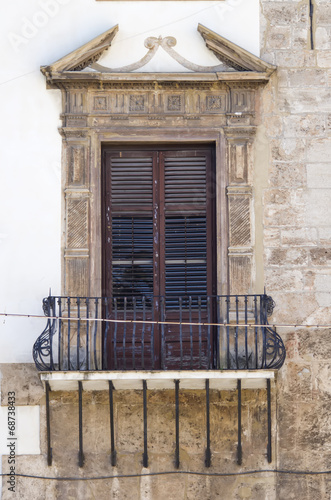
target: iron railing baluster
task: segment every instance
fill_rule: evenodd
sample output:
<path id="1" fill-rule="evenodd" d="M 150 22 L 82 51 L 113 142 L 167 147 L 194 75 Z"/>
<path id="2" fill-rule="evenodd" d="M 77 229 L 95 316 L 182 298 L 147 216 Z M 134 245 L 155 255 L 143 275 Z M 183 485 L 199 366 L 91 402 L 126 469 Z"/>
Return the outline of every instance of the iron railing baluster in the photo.
<path id="1" fill-rule="evenodd" d="M 125 350 L 126 346 L 126 341 L 127 325 L 126 321 L 127 317 L 127 298 L 125 295 L 124 300 L 124 314 L 123 318 L 124 320 L 123 339 L 123 366 L 125 370 L 126 368 L 126 354 Z"/>
<path id="2" fill-rule="evenodd" d="M 207 367 L 208 371 L 210 368 L 210 364 L 211 350 L 210 352 L 211 344 L 211 338 L 210 340 L 211 334 L 211 325 L 210 327 L 211 319 L 211 302 L 210 297 L 207 297 L 207 320 L 208 324 L 207 329 Z"/>
<path id="3" fill-rule="evenodd" d="M 201 370 L 202 366 L 202 337 L 201 318 L 201 296 L 199 296 L 198 299 L 198 314 L 199 332 L 199 367 Z"/>
<path id="4" fill-rule="evenodd" d="M 255 326 L 255 368 L 258 369 L 259 360 L 258 359 L 258 328 L 259 327 Z M 258 319 L 257 301 L 257 297 L 255 295 L 254 297 L 254 315 L 255 325 L 257 325 Z"/>
<path id="5" fill-rule="evenodd" d="M 189 296 L 189 321 L 190 325 L 189 326 L 190 344 L 190 368 L 193 369 L 193 336 L 192 317 L 192 298 L 193 297 Z"/>
<path id="6" fill-rule="evenodd" d="M 97 349 L 97 341 L 98 321 L 98 302 L 99 302 L 97 298 L 95 298 L 95 302 L 94 321 L 95 322 L 94 329 L 93 343 L 94 361 L 95 368 L 96 370 L 100 369 L 98 368 Z"/>
<path id="7" fill-rule="evenodd" d="M 80 326 L 81 326 L 80 319 L 80 299 L 78 296 L 76 301 L 77 305 L 77 315 L 78 319 L 77 324 L 77 347 L 76 345 L 77 353 L 76 366 L 76 370 L 80 370 Z"/>
<path id="8" fill-rule="evenodd" d="M 261 368 L 265 368 L 266 366 L 266 330 L 264 326 L 261 327 L 262 331 L 262 339 L 263 343 L 262 358 Z M 265 316 L 264 313 L 264 309 L 265 305 L 264 296 L 260 296 L 260 325 L 264 325 Z"/>
<path id="9" fill-rule="evenodd" d="M 114 316 L 115 322 L 114 331 L 113 338 L 114 336 L 113 347 L 113 352 L 115 369 L 116 371 L 118 366 L 117 361 L 117 331 L 118 325 L 117 321 L 118 315 L 118 308 L 117 299 L 115 296 L 114 301 Z"/>
<path id="10" fill-rule="evenodd" d="M 135 346 L 136 326 L 136 297 L 133 297 L 132 299 L 133 313 L 133 321 L 132 340 L 132 356 L 133 368 L 135 371 L 136 367 L 135 350 Z"/>
<path id="11" fill-rule="evenodd" d="M 89 330 L 90 326 L 89 315 L 90 311 L 89 310 L 89 298 L 87 297 L 85 301 L 86 307 L 86 365 L 88 372 L 90 369 L 90 361 L 89 342 L 90 342 L 89 335 Z"/>
<path id="12" fill-rule="evenodd" d="M 67 306 L 68 314 L 67 312 L 68 318 L 68 323 L 67 342 L 68 356 L 67 360 L 68 364 L 68 370 L 71 370 L 71 363 L 70 344 L 70 333 L 71 335 L 70 328 L 70 315 L 71 311 L 70 308 L 70 299 L 68 296 L 67 301 Z"/>
<path id="13" fill-rule="evenodd" d="M 141 362 L 142 368 L 144 371 L 145 367 L 145 360 L 144 356 L 145 344 L 145 331 L 146 311 L 146 300 L 144 295 L 142 298 L 143 318 L 143 320 L 141 336 Z"/>
<path id="14" fill-rule="evenodd" d="M 180 347 L 180 369 L 184 368 L 183 367 L 183 347 L 182 328 L 182 297 L 180 297 L 179 300 L 179 323 L 180 321 L 179 329 Z"/>
<path id="15" fill-rule="evenodd" d="M 221 345 L 221 328 L 220 324 L 221 320 L 221 300 L 219 296 L 216 297 L 217 309 L 217 316 L 216 320 L 218 325 L 217 328 L 217 332 L 216 345 L 214 358 L 215 360 L 215 366 L 218 370 L 220 367 L 220 361 L 221 351 L 220 353 Z"/>
<path id="16" fill-rule="evenodd" d="M 245 318 L 245 366 L 247 370 L 249 367 L 249 363 L 248 344 L 248 329 L 247 325 L 248 321 L 248 298 L 246 295 L 244 298 Z"/>
<path id="17" fill-rule="evenodd" d="M 226 324 L 227 322 L 226 331 L 226 336 L 227 340 L 226 341 L 226 348 L 227 364 L 226 369 L 231 369 L 230 358 L 230 325 L 229 327 L 230 321 L 230 297 L 226 297 Z"/>
<path id="18" fill-rule="evenodd" d="M 166 311 L 166 305 L 164 297 L 160 298 L 161 319 L 161 369 L 165 369 L 166 363 L 166 357 L 165 338 L 165 326 L 164 324 L 166 316 L 165 317 Z"/>
<path id="19" fill-rule="evenodd" d="M 110 325 L 109 326 L 109 321 L 106 321 L 105 324 L 104 328 L 103 343 L 103 355 L 102 360 L 103 358 L 102 369 L 106 371 L 108 365 L 107 360 L 107 356 L 108 336 Z M 109 306 L 108 297 L 104 297 L 104 305 L 105 319 L 108 320 L 109 318 Z"/>
<path id="20" fill-rule="evenodd" d="M 237 370 L 240 369 L 239 362 L 238 350 L 238 346 L 239 322 L 239 299 L 237 295 L 236 294 L 235 301 L 236 320 L 235 333 L 235 356 L 236 368 Z"/>
<path id="21" fill-rule="evenodd" d="M 63 354 L 63 348 L 64 350 L 62 335 L 62 299 L 58 297 L 58 313 L 59 319 L 58 340 L 58 366 L 59 371 L 61 371 L 63 366 L 62 362 L 63 362 L 62 358 Z M 56 315 L 56 310 L 55 313 Z"/>

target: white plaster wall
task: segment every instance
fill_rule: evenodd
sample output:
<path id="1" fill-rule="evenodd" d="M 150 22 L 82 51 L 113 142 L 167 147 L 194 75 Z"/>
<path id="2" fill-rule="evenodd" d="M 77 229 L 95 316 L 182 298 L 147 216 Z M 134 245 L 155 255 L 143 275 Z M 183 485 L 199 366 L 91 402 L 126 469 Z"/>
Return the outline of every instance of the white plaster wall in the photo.
<path id="1" fill-rule="evenodd" d="M 93 0 L 12 0 L 0 6 L 0 26 L 2 53 L 2 64 L 0 70 L 1 141 L 0 156 L 0 261 L 1 270 L 0 313 L 42 314 L 41 302 L 51 286 L 54 294 L 60 294 L 60 252 L 61 248 L 60 209 L 60 175 L 61 139 L 57 129 L 61 110 L 60 91 L 46 90 L 45 81 L 39 70 L 40 66 L 50 64 L 118 23 L 120 29 L 111 50 L 103 61 L 112 66 L 119 66 L 135 62 L 145 54 L 144 40 L 149 36 L 175 36 L 177 40 L 176 50 L 183 56 L 195 63 L 209 65 L 219 63 L 206 48 L 197 30 L 198 22 L 258 55 L 259 49 L 259 0 L 192 1 L 100 2 Z M 16 318 L 0 316 L 0 363 L 21 362 L 32 362 L 31 350 L 33 343 L 46 325 L 45 319 Z M 146 70 L 155 71 L 178 70 L 169 58 L 159 50 L 159 58 L 152 61 Z"/>

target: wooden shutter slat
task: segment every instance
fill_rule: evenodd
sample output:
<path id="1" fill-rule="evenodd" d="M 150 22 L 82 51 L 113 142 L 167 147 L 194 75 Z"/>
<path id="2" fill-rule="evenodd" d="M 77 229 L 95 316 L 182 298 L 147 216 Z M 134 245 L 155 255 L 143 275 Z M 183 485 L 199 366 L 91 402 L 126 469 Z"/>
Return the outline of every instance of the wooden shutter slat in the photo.
<path id="1" fill-rule="evenodd" d="M 195 203 L 206 204 L 206 157 L 187 156 L 178 158 L 166 156 L 164 160 L 164 174 L 165 196 L 165 205 L 166 209 L 171 205 L 177 204 L 178 206 L 189 203 Z"/>
<path id="2" fill-rule="evenodd" d="M 165 282 L 166 295 L 179 295 L 206 294 L 207 290 L 207 281 L 206 277 L 207 271 L 206 246 L 207 232 L 206 217 L 196 216 L 192 215 L 188 216 L 166 216 L 165 225 L 165 264 L 166 284 Z"/>
<path id="3" fill-rule="evenodd" d="M 138 216 L 132 216 L 112 217 L 112 289 L 113 295 L 121 295 L 132 296 L 145 295 L 153 293 L 153 222 L 152 217 L 145 217 Z"/>
<path id="4" fill-rule="evenodd" d="M 114 210 L 129 206 L 132 206 L 144 208 L 149 207 L 152 211 L 153 195 L 153 161 L 152 157 L 124 157 L 119 158 L 113 155 L 110 162 L 111 178 L 111 191 L 112 209 Z"/>

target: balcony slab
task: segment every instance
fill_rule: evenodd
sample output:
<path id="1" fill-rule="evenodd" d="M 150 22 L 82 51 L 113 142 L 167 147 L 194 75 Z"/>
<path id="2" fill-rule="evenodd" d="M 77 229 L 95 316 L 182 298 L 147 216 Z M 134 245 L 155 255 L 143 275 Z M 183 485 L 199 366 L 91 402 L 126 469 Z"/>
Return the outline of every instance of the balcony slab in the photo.
<path id="1" fill-rule="evenodd" d="M 144 379 L 147 383 L 147 389 L 152 390 L 175 389 L 175 380 L 180 380 L 180 389 L 195 390 L 201 390 L 205 389 L 205 380 L 209 380 L 210 389 L 221 390 L 235 390 L 237 387 L 237 381 L 242 380 L 242 389 L 265 389 L 267 386 L 267 379 L 275 379 L 275 370 L 209 370 L 145 371 L 141 370 L 137 371 L 78 371 L 40 372 L 40 378 L 44 385 L 48 381 L 51 391 L 73 391 L 78 389 L 78 382 L 82 382 L 83 390 L 90 391 L 108 390 L 109 385 L 109 381 L 111 381 L 115 390 L 142 390 Z"/>

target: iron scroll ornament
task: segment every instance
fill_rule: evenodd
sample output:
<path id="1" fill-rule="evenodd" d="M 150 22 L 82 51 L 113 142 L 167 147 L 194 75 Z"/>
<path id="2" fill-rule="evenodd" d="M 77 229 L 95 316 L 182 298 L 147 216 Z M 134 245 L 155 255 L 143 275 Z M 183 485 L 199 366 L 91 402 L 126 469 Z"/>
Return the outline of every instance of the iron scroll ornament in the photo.
<path id="1" fill-rule="evenodd" d="M 56 319 L 54 318 L 55 312 L 55 297 L 50 296 L 43 299 L 43 303 L 42 306 L 44 314 L 48 318 L 47 323 L 45 328 L 34 344 L 33 349 L 33 358 L 36 366 L 38 370 L 43 371 L 50 371 L 54 370 L 52 342 L 53 337 L 56 331 L 55 325 Z"/>

